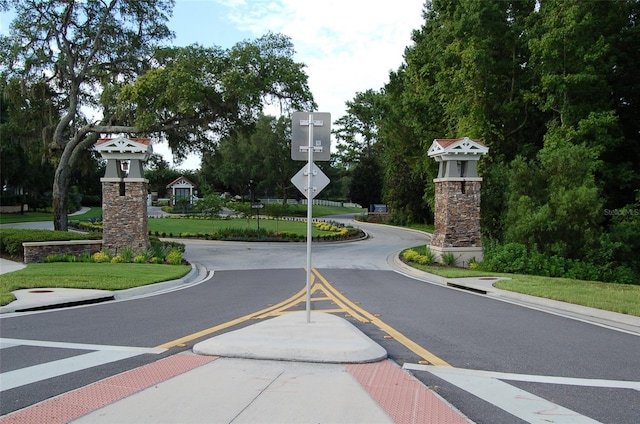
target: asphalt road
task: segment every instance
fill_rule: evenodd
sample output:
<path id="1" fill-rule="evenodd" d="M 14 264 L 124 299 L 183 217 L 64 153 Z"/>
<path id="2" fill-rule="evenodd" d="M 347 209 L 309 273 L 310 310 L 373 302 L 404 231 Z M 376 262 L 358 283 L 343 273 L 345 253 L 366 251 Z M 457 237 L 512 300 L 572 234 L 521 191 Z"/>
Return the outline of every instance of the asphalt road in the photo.
<path id="1" fill-rule="evenodd" d="M 378 316 L 386 327 L 349 318 L 358 327 L 387 350 L 392 358 L 401 365 L 416 366 L 411 372 L 477 423 L 523 423 L 490 396 L 499 388 L 510 393 L 517 388 L 532 396 L 539 396 L 594 420 L 607 423 L 636 423 L 640 414 L 640 391 L 626 388 L 612 388 L 611 382 L 640 380 L 640 337 L 556 314 L 551 314 L 467 292 L 413 279 L 393 271 L 388 260 L 401 249 L 428 242 L 428 238 L 421 233 L 382 226 L 363 225 L 371 235 L 368 240 L 341 244 L 313 245 L 313 266 L 327 283 L 323 287 L 335 300 L 314 302 L 313 309 L 335 308 L 338 295 L 348 299 L 339 314 L 357 317 L 358 308 Z M 0 352 L 1 415 L 56 395 L 192 347 L 197 342 L 210 336 L 185 337 L 264 309 L 298 293 L 305 284 L 306 248 L 304 244 L 229 243 L 188 241 L 185 257 L 215 271 L 212 279 L 188 288 L 154 296 L 67 309 L 0 317 L 0 329 L 4 345 Z M 465 374 L 462 382 L 446 374 L 438 375 L 422 370 L 417 364 L 426 358 L 402 340 L 401 335 Z M 532 381 L 507 381 L 502 378 L 478 379 L 468 369 L 533 376 Z M 252 324 L 253 320 L 247 319 L 221 332 Z M 469 380 L 481 388 L 480 393 L 470 394 Z M 595 387 L 594 379 L 605 380 L 604 387 Z M 124 354 L 113 347 L 130 347 Z M 585 386 L 576 386 L 574 379 L 581 379 Z M 61 373 L 39 380 L 55 370 Z M 296 304 L 292 309 L 304 309 L 304 304 Z"/>

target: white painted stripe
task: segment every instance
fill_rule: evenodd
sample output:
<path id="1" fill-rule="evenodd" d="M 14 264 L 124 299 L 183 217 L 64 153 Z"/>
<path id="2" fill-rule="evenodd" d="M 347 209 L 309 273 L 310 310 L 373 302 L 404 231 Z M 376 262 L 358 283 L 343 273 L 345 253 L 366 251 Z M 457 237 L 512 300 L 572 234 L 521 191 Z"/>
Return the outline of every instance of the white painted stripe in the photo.
<path id="1" fill-rule="evenodd" d="M 101 351 L 97 351 L 86 354 L 36 365 L 0 374 L 0 387 L 2 391 L 11 389 L 73 372 L 136 356 L 140 354 L 133 352 Z"/>
<path id="2" fill-rule="evenodd" d="M 33 340 L 19 339 L 0 338 L 0 345 L 4 345 L 6 343 L 13 346 L 18 345 L 71 349 L 99 351 L 130 352 L 128 353 L 142 354 L 146 353 L 153 354 L 159 354 L 164 352 L 168 349 L 162 348 L 149 348 L 143 347 L 121 346 L 109 345 L 87 344 L 73 343 L 57 342 Z"/>
<path id="3" fill-rule="evenodd" d="M 472 394 L 529 423 L 539 423 L 560 422 L 568 424 L 591 424 L 599 422 L 558 405 L 494 378 L 476 375 L 472 373 L 460 372 L 454 368 L 432 366 L 422 369 Z"/>
<path id="4" fill-rule="evenodd" d="M 506 373 L 456 368 L 450 368 L 448 372 L 504 380 L 528 382 L 555 384 L 590 387 L 632 389 L 640 391 L 640 382 L 619 380 L 593 379 L 564 377 L 546 376 Z M 425 371 L 430 372 L 435 366 L 405 363 L 402 368 L 414 370 Z"/>
<path id="5" fill-rule="evenodd" d="M 6 340 L 0 339 L 0 349 L 8 348 L 12 347 L 19 346 L 19 344 L 7 342 L 4 341 Z"/>

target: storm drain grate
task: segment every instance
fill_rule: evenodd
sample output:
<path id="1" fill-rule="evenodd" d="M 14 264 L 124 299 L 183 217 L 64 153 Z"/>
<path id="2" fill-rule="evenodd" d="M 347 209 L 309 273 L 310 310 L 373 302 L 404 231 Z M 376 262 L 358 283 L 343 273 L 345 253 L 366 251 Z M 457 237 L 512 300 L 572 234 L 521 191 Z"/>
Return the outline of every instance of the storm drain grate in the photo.
<path id="1" fill-rule="evenodd" d="M 351 373 L 376 402 L 387 412 L 394 422 L 398 424 L 419 423 L 446 423 L 454 424 L 459 423 L 469 424 L 468 420 L 455 409 L 413 377 L 388 360 L 375 363 L 346 365 L 347 371 Z"/>

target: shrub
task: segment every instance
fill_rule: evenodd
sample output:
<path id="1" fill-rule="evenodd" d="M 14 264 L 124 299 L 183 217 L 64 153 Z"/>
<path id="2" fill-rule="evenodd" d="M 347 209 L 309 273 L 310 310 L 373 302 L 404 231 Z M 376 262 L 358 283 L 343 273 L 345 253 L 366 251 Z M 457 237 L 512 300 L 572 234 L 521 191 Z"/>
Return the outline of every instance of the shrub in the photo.
<path id="1" fill-rule="evenodd" d="M 417 263 L 423 265 L 428 265 L 434 262 L 434 256 L 430 249 L 426 249 L 425 254 L 421 254 L 413 249 L 409 249 L 404 251 L 401 255 L 405 261 Z"/>
<path id="2" fill-rule="evenodd" d="M 144 263 L 148 262 L 147 256 L 140 254 L 133 258 L 133 263 Z"/>
<path id="3" fill-rule="evenodd" d="M 524 245 L 516 243 L 509 243 L 505 245 L 493 245 L 485 250 L 485 257 L 483 262 L 489 271 L 511 273 L 526 273 L 526 266 L 527 250 Z"/>
<path id="4" fill-rule="evenodd" d="M 127 247 L 120 249 L 119 254 L 119 256 L 122 258 L 123 262 L 128 262 L 126 263 L 132 262 L 135 252 L 132 247 Z"/>
<path id="5" fill-rule="evenodd" d="M 76 262 L 79 260 L 76 256 L 68 254 L 66 255 L 57 254 L 53 254 L 48 256 L 42 260 L 43 263 L 64 262 Z"/>
<path id="6" fill-rule="evenodd" d="M 109 262 L 111 259 L 109 254 L 103 251 L 99 251 L 99 252 L 94 253 L 92 257 L 94 262 L 98 263 L 102 263 Z"/>
<path id="7" fill-rule="evenodd" d="M 171 251 L 166 255 L 165 260 L 168 263 L 172 265 L 180 265 L 182 262 L 182 252 L 176 249 L 171 249 Z"/>
<path id="8" fill-rule="evenodd" d="M 473 257 L 469 259 L 469 269 L 476 270 L 474 269 L 478 269 L 480 264 L 477 261 L 475 257 Z"/>
<path id="9" fill-rule="evenodd" d="M 434 262 L 435 260 L 435 256 L 431 250 L 428 246 L 426 246 L 424 255 L 422 255 L 425 259 L 423 260 L 427 263 L 424 264 L 430 264 Z"/>
<path id="10" fill-rule="evenodd" d="M 81 262 L 88 263 L 93 262 L 92 255 L 89 253 L 84 253 L 78 257 L 78 261 Z"/>
<path id="11" fill-rule="evenodd" d="M 117 255 L 112 258 L 110 262 L 113 263 L 124 263 L 125 261 L 121 256 Z"/>
<path id="12" fill-rule="evenodd" d="M 416 260 L 420 255 L 416 251 L 412 249 L 408 249 L 408 250 L 403 251 L 401 256 L 407 261 L 410 262 L 415 262 Z"/>
<path id="13" fill-rule="evenodd" d="M 448 266 L 455 266 L 457 261 L 457 259 L 454 254 L 455 253 L 449 252 L 442 254 L 442 259 L 444 263 Z"/>

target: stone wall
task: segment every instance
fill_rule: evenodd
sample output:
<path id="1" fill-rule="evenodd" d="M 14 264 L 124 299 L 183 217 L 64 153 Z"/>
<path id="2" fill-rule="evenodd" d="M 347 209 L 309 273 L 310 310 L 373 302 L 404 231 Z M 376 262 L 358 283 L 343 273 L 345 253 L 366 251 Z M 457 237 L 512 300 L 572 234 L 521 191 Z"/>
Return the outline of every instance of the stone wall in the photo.
<path id="1" fill-rule="evenodd" d="M 475 247 L 481 247 L 480 216 L 480 195 L 481 181 L 443 180 L 435 181 L 435 228 L 430 245 L 444 248 Z"/>
<path id="2" fill-rule="evenodd" d="M 137 251 L 149 249 L 147 205 L 147 180 L 130 179 L 114 180 L 105 177 L 102 181 L 103 233 L 104 248 L 116 252 L 123 247 L 129 247 Z"/>
<path id="3" fill-rule="evenodd" d="M 34 263 L 41 262 L 50 255 L 69 255 L 80 256 L 87 253 L 92 255 L 102 249 L 102 240 L 71 240 L 67 241 L 28 242 L 23 242 L 23 263 Z"/>

